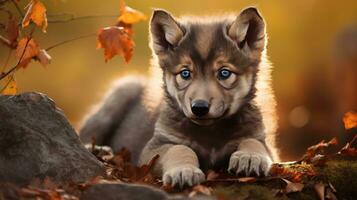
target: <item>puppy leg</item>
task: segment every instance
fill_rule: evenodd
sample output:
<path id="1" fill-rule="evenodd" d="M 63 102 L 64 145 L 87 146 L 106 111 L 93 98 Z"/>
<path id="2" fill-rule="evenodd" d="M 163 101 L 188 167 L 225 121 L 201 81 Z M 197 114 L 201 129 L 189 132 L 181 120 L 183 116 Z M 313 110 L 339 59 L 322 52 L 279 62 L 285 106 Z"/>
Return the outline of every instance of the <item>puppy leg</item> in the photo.
<path id="1" fill-rule="evenodd" d="M 238 146 L 238 150 L 233 153 L 230 158 L 229 166 L 228 171 L 237 174 L 237 175 L 243 173 L 247 176 L 252 175 L 258 175 L 256 176 L 264 175 L 268 175 L 272 162 L 272 160 L 266 147 L 262 142 L 256 139 L 248 138 L 250 139 L 245 139 L 240 142 Z"/>
<path id="2" fill-rule="evenodd" d="M 164 145 L 159 148 L 153 149 L 149 153 L 147 147 L 143 151 L 143 156 L 148 157 L 149 155 L 154 156 L 155 153 L 161 155 L 158 161 L 155 165 L 156 171 L 158 171 L 162 177 L 164 184 L 169 184 L 178 187 L 183 188 L 183 186 L 191 186 L 199 184 L 205 180 L 205 176 L 199 168 L 199 164 L 197 156 L 192 149 L 184 145 Z M 147 161 L 148 159 L 143 158 Z"/>

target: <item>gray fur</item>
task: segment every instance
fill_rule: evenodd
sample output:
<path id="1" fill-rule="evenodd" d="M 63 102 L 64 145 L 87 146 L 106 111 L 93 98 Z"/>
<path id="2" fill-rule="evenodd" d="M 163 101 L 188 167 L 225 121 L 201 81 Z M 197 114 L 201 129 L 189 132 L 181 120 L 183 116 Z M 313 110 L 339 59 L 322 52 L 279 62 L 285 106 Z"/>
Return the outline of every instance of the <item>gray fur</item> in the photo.
<path id="1" fill-rule="evenodd" d="M 151 36 L 151 47 L 153 51 L 154 68 L 161 67 L 163 75 L 163 89 L 164 97 L 160 99 L 160 104 L 153 109 L 148 110 L 145 106 L 146 96 L 142 84 L 128 82 L 119 87 L 99 111 L 91 117 L 81 131 L 81 138 L 98 137 L 101 143 L 110 145 L 116 149 L 125 146 L 134 152 L 134 158 L 142 150 L 139 163 L 144 164 L 157 154 L 161 155 L 154 168 L 154 173 L 163 177 L 163 183 L 181 187 L 194 185 L 204 181 L 204 171 L 208 169 L 225 169 L 232 173 L 248 175 L 266 175 L 275 156 L 274 144 L 267 137 L 274 139 L 275 121 L 268 116 L 274 116 L 274 98 L 270 86 L 270 67 L 265 57 L 266 34 L 264 21 L 255 8 L 247 8 L 238 17 L 232 16 L 200 19 L 196 18 L 176 19 L 164 10 L 155 10 L 150 24 Z M 195 118 L 190 110 L 191 102 L 196 99 L 202 99 L 210 101 L 210 109 L 207 115 L 199 119 Z M 216 72 L 221 68 L 221 63 L 234 72 L 230 81 L 222 80 L 217 80 Z M 183 69 L 189 69 L 194 76 L 189 80 L 182 80 L 177 73 Z M 271 108 L 263 108 L 264 103 Z M 265 122 L 272 123 L 269 127 Z M 150 94 L 150 87 L 146 89 Z"/>

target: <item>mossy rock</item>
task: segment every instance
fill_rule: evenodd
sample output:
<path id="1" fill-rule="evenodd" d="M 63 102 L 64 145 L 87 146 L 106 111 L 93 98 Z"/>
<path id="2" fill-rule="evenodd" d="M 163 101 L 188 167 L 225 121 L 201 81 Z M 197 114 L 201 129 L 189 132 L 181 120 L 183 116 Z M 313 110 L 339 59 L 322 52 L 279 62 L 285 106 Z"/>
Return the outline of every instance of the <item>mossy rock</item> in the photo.
<path id="1" fill-rule="evenodd" d="M 241 200 L 239 199 L 246 200 L 244 199 L 265 200 L 272 200 L 279 199 L 284 200 L 289 198 L 283 197 L 278 197 L 276 196 L 277 190 L 269 188 L 264 186 L 253 184 L 244 184 L 242 185 L 237 185 L 225 187 L 218 187 L 214 189 L 213 194 L 215 196 L 222 199 L 236 199 Z"/>
<path id="2" fill-rule="evenodd" d="M 321 169 L 321 173 L 325 176 L 326 176 L 329 182 L 335 187 L 337 192 L 336 194 L 338 199 L 354 200 L 357 199 L 357 161 L 347 160 L 335 160 L 327 162 L 327 163 L 325 167 Z"/>

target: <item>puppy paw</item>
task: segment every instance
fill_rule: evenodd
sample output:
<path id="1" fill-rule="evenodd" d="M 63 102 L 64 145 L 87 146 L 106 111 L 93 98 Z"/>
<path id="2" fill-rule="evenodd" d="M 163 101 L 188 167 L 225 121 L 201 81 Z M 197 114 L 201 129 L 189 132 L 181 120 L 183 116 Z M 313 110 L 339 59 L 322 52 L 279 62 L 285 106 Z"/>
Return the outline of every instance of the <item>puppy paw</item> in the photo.
<path id="1" fill-rule="evenodd" d="M 265 176 L 268 175 L 270 168 L 272 164 L 272 161 L 269 156 L 256 153 L 253 152 L 237 151 L 231 155 L 229 165 L 228 171 L 237 175 L 239 174 L 243 174 L 247 176 L 254 175 L 258 176 L 263 175 Z"/>
<path id="2" fill-rule="evenodd" d="M 203 172 L 198 168 L 196 166 L 190 165 L 185 165 L 181 166 L 178 166 L 168 170 L 164 173 L 163 178 L 163 183 L 166 185 L 171 185 L 171 186 L 183 188 L 185 186 L 191 186 L 196 185 L 204 181 L 205 180 L 205 176 Z"/>

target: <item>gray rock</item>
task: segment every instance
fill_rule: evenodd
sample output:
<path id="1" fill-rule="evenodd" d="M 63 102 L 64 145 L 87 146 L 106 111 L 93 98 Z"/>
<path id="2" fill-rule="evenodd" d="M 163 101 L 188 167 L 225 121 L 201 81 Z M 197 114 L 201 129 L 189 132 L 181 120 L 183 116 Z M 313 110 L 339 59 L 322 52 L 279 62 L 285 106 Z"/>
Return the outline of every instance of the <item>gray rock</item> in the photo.
<path id="1" fill-rule="evenodd" d="M 164 200 L 168 199 L 168 195 L 164 192 L 158 189 L 146 186 L 140 185 L 130 184 L 121 184 L 109 183 L 107 184 L 100 184 L 94 185 L 88 188 L 83 194 L 81 198 L 83 200 L 144 200 L 142 199 L 149 200 Z"/>
<path id="2" fill-rule="evenodd" d="M 0 182 L 10 182 L 22 185 L 27 184 L 36 177 L 42 179 L 48 176 L 53 181 L 57 183 L 82 182 L 101 174 L 104 172 L 102 164 L 89 152 L 85 149 L 76 133 L 67 120 L 62 111 L 58 109 L 53 101 L 43 94 L 37 93 L 24 93 L 19 95 L 11 96 L 0 95 Z"/>
<path id="3" fill-rule="evenodd" d="M 217 198 L 203 195 L 198 195 L 191 198 L 181 195 L 169 195 L 165 192 L 159 189 L 149 186 L 135 184 L 115 183 L 104 183 L 90 186 L 87 190 L 85 190 L 80 199 L 83 200 L 213 200 Z"/>

